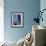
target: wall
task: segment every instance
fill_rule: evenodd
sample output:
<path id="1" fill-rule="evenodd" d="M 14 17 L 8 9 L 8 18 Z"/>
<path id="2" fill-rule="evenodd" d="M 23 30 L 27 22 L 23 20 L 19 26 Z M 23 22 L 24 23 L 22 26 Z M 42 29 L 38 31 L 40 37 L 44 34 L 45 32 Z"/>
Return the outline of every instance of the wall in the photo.
<path id="1" fill-rule="evenodd" d="M 40 0 L 4 0 L 5 3 L 3 4 L 5 5 L 4 8 L 4 36 L 5 40 L 10 41 L 17 41 L 21 38 L 25 36 L 30 30 L 31 32 L 32 25 L 34 24 L 33 21 L 34 17 L 36 17 L 35 11 L 36 12 L 38 12 L 40 8 Z M 24 13 L 24 27 L 22 28 L 11 28 L 11 12 L 16 12 L 17 11 L 23 11 Z"/>
<path id="2" fill-rule="evenodd" d="M 41 20 L 40 25 L 41 25 L 46 27 L 46 19 L 45 21 L 46 17 L 46 10 L 43 12 L 42 18 L 43 16 L 43 23 Z M 46 9 L 46 4 L 46 0 L 41 0 L 40 3 L 40 7 L 41 11 L 44 9 Z"/>
<path id="3" fill-rule="evenodd" d="M 0 42 L 4 41 L 4 2 L 3 1 L 5 0 L 0 0 Z"/>

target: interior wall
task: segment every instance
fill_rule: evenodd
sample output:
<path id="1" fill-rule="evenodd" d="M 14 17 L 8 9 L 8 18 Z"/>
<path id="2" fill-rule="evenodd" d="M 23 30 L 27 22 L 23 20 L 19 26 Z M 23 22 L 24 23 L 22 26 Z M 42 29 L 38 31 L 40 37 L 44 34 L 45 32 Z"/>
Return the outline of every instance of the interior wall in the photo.
<path id="1" fill-rule="evenodd" d="M 40 25 L 45 26 L 46 28 L 46 10 L 43 12 L 42 18 L 43 16 L 43 21 L 44 22 L 40 21 Z M 46 0 L 41 0 L 40 3 L 40 7 L 41 11 L 44 9 L 46 9 L 46 4 Z"/>
<path id="2" fill-rule="evenodd" d="M 4 40 L 4 0 L 0 0 L 0 42 L 3 42 Z"/>
<path id="3" fill-rule="evenodd" d="M 36 14 L 36 12 L 38 12 L 40 8 L 40 0 L 5 0 L 4 3 L 5 1 L 4 6 L 5 4 L 4 9 L 4 39 L 8 41 L 17 41 L 21 38 L 25 37 L 26 34 L 31 31 L 32 25 L 34 24 L 35 26 L 35 23 L 33 21 L 34 17 L 38 16 Z M 23 10 L 24 14 L 24 27 L 22 28 L 12 28 L 11 25 L 11 12 L 22 12 Z"/>

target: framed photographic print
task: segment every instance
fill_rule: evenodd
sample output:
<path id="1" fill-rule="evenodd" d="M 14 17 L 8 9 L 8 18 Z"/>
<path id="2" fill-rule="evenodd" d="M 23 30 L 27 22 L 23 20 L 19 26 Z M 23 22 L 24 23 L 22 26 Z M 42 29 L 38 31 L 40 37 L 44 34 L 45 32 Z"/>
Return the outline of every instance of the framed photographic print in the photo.
<path id="1" fill-rule="evenodd" d="M 24 12 L 11 12 L 11 26 L 14 27 L 23 27 L 23 22 L 24 18 L 23 20 Z"/>

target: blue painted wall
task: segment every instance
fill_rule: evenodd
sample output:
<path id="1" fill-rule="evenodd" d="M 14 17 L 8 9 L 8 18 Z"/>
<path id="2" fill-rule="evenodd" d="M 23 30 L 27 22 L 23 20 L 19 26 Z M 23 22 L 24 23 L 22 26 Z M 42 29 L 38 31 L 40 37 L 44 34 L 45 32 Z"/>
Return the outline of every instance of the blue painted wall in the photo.
<path id="1" fill-rule="evenodd" d="M 40 25 L 45 26 L 46 28 L 46 10 L 43 12 L 42 18 L 43 16 L 43 21 L 44 22 L 40 21 Z M 40 3 L 40 10 L 43 11 L 41 10 L 46 9 L 46 4 L 46 0 L 41 0 Z"/>
<path id="2" fill-rule="evenodd" d="M 31 32 L 31 28 L 34 23 L 33 22 L 34 17 L 36 17 L 36 16 L 35 12 L 40 11 L 37 9 L 40 9 L 40 0 L 5 0 L 4 3 L 5 1 L 4 6 L 5 4 L 4 11 L 4 34 L 5 38 L 4 36 L 5 40 L 10 41 L 17 41 L 21 38 L 25 36 L 30 30 Z M 19 12 L 23 11 L 24 13 L 24 27 L 22 28 L 11 28 L 11 12 L 16 12 L 17 11 L 21 11 Z"/>

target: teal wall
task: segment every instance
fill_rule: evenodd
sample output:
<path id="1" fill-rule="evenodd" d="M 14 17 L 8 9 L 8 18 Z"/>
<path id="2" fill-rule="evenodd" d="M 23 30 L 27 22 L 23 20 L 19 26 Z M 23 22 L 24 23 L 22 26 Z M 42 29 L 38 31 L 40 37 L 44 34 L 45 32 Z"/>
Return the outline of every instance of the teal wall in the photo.
<path id="1" fill-rule="evenodd" d="M 40 9 L 40 0 L 5 0 L 4 3 L 5 1 L 4 6 L 5 4 L 4 11 L 4 36 L 5 40 L 10 41 L 17 41 L 21 38 L 25 36 L 30 30 L 31 32 L 31 28 L 34 23 L 33 22 L 34 17 L 36 17 L 36 16 L 35 12 L 40 11 L 37 9 Z M 22 28 L 11 28 L 11 12 L 17 12 L 18 11 L 22 12 L 23 10 L 24 14 L 24 27 Z"/>
<path id="2" fill-rule="evenodd" d="M 42 18 L 43 16 L 43 23 L 41 20 L 40 25 L 41 25 L 46 27 L 46 10 L 43 12 Z M 40 3 L 40 10 L 43 11 L 41 10 L 46 9 L 46 4 L 46 0 L 41 0 Z"/>

